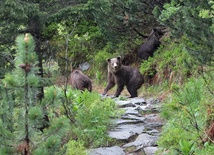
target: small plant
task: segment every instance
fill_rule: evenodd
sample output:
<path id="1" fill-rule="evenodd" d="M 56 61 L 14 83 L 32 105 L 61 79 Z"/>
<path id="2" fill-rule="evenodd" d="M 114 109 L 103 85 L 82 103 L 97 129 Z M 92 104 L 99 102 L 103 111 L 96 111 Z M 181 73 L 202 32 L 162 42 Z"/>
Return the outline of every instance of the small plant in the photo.
<path id="1" fill-rule="evenodd" d="M 193 153 L 193 144 L 195 144 L 189 141 L 183 140 L 181 139 L 179 142 L 180 149 L 183 155 L 189 155 Z"/>
<path id="2" fill-rule="evenodd" d="M 100 71 L 96 71 L 96 81 L 100 84 L 102 81 L 102 73 Z"/>
<path id="3" fill-rule="evenodd" d="M 213 155 L 214 149 L 214 144 L 210 142 L 209 142 L 207 143 L 206 143 L 203 149 L 199 148 L 196 149 L 195 154 L 196 155 Z"/>
<path id="4" fill-rule="evenodd" d="M 87 155 L 86 150 L 84 147 L 84 143 L 82 141 L 78 141 L 70 140 L 67 144 L 66 154 L 64 155 Z"/>

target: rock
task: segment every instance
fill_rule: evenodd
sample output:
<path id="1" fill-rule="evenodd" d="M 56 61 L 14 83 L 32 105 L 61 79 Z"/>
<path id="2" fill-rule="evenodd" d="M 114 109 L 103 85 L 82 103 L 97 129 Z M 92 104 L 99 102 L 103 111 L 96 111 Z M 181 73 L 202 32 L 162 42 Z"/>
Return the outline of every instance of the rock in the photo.
<path id="1" fill-rule="evenodd" d="M 138 116 L 130 114 L 127 114 L 120 117 L 123 119 L 135 120 L 138 121 L 140 124 L 140 122 L 143 123 L 145 119 L 144 117 L 141 117 L 137 115 Z"/>
<path id="2" fill-rule="evenodd" d="M 135 141 L 128 143 L 124 145 L 123 144 L 123 148 L 131 150 L 128 148 L 132 147 L 133 148 L 134 146 L 134 151 L 133 149 L 134 152 L 144 148 L 147 147 L 154 146 L 158 145 L 156 143 L 158 137 L 156 136 L 154 136 L 153 136 L 145 133 L 141 134 L 137 137 Z"/>
<path id="3" fill-rule="evenodd" d="M 143 116 L 135 109 L 137 108 L 130 107 L 126 107 L 128 108 L 123 108 L 121 109 L 125 111 L 126 112 L 122 115 L 130 115 L 128 114 L 134 115 Z"/>
<path id="4" fill-rule="evenodd" d="M 144 122 L 145 120 L 145 127 L 148 128 L 156 128 L 154 129 L 159 128 L 161 128 L 162 127 L 164 123 L 163 122 L 158 114 L 148 114 L 144 116 L 145 118 Z"/>
<path id="5" fill-rule="evenodd" d="M 81 69 L 83 71 L 88 70 L 90 66 L 91 65 L 87 62 L 83 62 L 85 63 L 79 64 L 79 69 Z"/>
<path id="6" fill-rule="evenodd" d="M 161 105 L 159 100 L 152 98 L 146 100 L 143 98 L 138 97 L 134 98 L 126 98 L 126 100 L 120 100 L 120 98 L 114 98 L 115 101 L 119 108 L 124 112 L 119 119 L 113 119 L 114 128 L 108 132 L 108 136 L 116 140 L 118 145 L 122 145 L 122 149 L 118 146 L 107 147 L 103 148 L 98 148 L 91 151 L 89 155 L 155 155 L 155 153 L 158 149 L 157 145 L 157 141 L 160 134 L 160 130 L 163 124 L 163 120 L 160 117 L 158 113 L 160 112 Z"/>
<path id="7" fill-rule="evenodd" d="M 160 136 L 159 135 L 160 132 L 158 130 L 154 129 L 150 128 L 152 129 L 147 128 L 147 129 L 148 130 L 143 132 L 146 133 L 150 135 Z"/>
<path id="8" fill-rule="evenodd" d="M 144 149 L 145 155 L 155 155 L 155 152 L 159 149 L 156 147 L 147 147 L 145 148 Z"/>
<path id="9" fill-rule="evenodd" d="M 152 98 L 148 98 L 150 99 L 146 99 L 147 104 L 156 104 L 160 103 L 160 100 Z"/>
<path id="10" fill-rule="evenodd" d="M 117 119 L 113 120 L 113 124 L 114 124 L 118 126 L 118 125 L 131 124 L 135 124 L 144 123 L 143 120 L 145 119 L 140 118 L 138 119 L 127 119 L 129 120 L 125 119 Z"/>
<path id="11" fill-rule="evenodd" d="M 125 153 L 122 148 L 121 148 L 118 146 L 115 146 L 111 147 L 104 147 L 95 149 L 89 150 L 89 155 L 125 155 Z"/>
<path id="12" fill-rule="evenodd" d="M 135 107 L 135 104 L 134 104 L 129 101 L 117 101 L 117 105 L 121 108 L 128 107 Z"/>
<path id="13" fill-rule="evenodd" d="M 120 125 L 116 127 L 116 128 L 112 130 L 108 133 L 110 137 L 118 140 L 122 140 L 127 141 L 134 136 L 139 134 L 143 132 L 144 128 L 143 124 L 141 123 L 137 124 L 132 125 L 134 124 L 132 124 Z"/>
<path id="14" fill-rule="evenodd" d="M 129 99 L 130 102 L 137 105 L 141 105 L 146 104 L 146 100 L 144 98 L 136 97 L 137 98 L 133 98 Z"/>

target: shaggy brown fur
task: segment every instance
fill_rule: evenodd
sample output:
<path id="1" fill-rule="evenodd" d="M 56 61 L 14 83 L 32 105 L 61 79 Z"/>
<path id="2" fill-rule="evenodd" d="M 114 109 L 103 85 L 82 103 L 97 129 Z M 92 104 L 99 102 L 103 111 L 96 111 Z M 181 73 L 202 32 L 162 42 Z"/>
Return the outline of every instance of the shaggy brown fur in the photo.
<path id="1" fill-rule="evenodd" d="M 142 74 L 136 69 L 129 66 L 123 66 L 121 61 L 121 57 L 116 57 L 118 58 L 107 59 L 108 63 L 108 83 L 103 93 L 103 95 L 107 94 L 108 90 L 109 90 L 116 85 L 117 85 L 117 89 L 115 95 L 113 96 L 118 97 L 126 85 L 127 89 L 131 96 L 130 96 L 131 98 L 136 97 L 137 97 L 137 90 L 140 88 L 144 81 L 143 78 Z"/>
<path id="2" fill-rule="evenodd" d="M 86 89 L 91 92 L 92 90 L 92 82 L 90 78 L 84 74 L 83 74 L 81 70 L 78 70 L 76 69 L 72 71 L 69 78 L 69 83 L 73 88 L 81 90 L 85 91 L 84 90 Z"/>

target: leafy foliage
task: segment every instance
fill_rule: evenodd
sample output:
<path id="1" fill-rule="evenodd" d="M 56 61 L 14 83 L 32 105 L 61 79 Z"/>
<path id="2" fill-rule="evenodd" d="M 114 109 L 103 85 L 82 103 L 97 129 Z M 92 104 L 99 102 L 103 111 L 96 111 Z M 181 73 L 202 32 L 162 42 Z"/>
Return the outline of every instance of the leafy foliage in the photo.
<path id="1" fill-rule="evenodd" d="M 154 12 L 156 16 L 159 20 L 162 23 L 168 26 L 172 29 L 175 36 L 181 38 L 179 37 L 184 36 L 188 38 L 186 39 L 192 43 L 190 44 L 185 44 L 185 46 L 188 52 L 198 61 L 203 64 L 213 65 L 214 58 L 213 55 L 213 51 L 214 47 L 213 42 L 214 37 L 213 26 L 213 1 L 203 1 L 193 0 L 195 1 L 190 0 L 184 1 L 174 0 L 164 5 L 164 9 L 158 9 L 156 8 Z M 210 13 L 209 15 L 207 14 Z M 203 28 L 206 27 L 205 29 Z"/>
<path id="2" fill-rule="evenodd" d="M 28 154 L 34 152 L 34 154 L 39 154 L 43 151 L 43 154 L 49 154 L 52 152 L 57 152 L 61 151 L 61 139 L 68 133 L 69 121 L 64 115 L 57 117 L 56 116 L 53 111 L 48 111 L 48 104 L 43 105 L 39 102 L 38 97 L 38 87 L 41 86 L 41 78 L 35 74 L 39 73 L 37 65 L 38 64 L 36 52 L 34 52 L 35 44 L 33 38 L 30 34 L 26 34 L 25 36 L 23 35 L 18 36 L 16 40 L 17 46 L 17 52 L 15 62 L 16 67 L 12 73 L 8 73 L 3 81 L 4 83 L 4 87 L 1 87 L 3 95 L 0 101 L 2 109 L 1 114 L 1 138 L 3 138 L 0 150 L 2 154 L 11 154 L 15 153 Z M 52 100 L 55 98 L 51 98 Z"/>
<path id="3" fill-rule="evenodd" d="M 75 120 L 76 120 L 75 124 L 72 128 L 73 131 L 75 135 L 75 137 L 84 141 L 86 146 L 96 147 L 100 146 L 104 146 L 108 144 L 108 143 L 112 141 L 107 135 L 107 132 L 109 128 L 111 123 L 109 118 L 116 117 L 117 115 L 116 106 L 114 101 L 110 99 L 103 99 L 96 93 L 91 93 L 87 91 L 86 91 L 81 94 L 80 95 L 78 90 L 78 95 L 74 98 L 73 99 L 73 110 L 75 114 Z"/>
<path id="4" fill-rule="evenodd" d="M 194 62 L 193 58 L 189 55 L 183 47 L 185 43 L 185 39 L 181 39 L 179 43 L 176 43 L 176 42 L 172 40 L 167 39 L 163 41 L 163 45 L 156 51 L 154 57 L 150 57 L 147 61 L 144 61 L 141 65 L 140 71 L 144 74 L 145 77 L 150 78 L 156 76 L 159 78 L 154 82 L 159 83 L 160 83 L 166 80 L 171 84 L 173 83 L 177 84 L 181 84 L 185 82 L 186 79 L 190 76 L 194 75 L 197 70 L 197 66 Z"/>
<path id="5" fill-rule="evenodd" d="M 86 146 L 97 146 L 109 142 L 110 140 L 107 135 L 107 130 L 110 123 L 109 118 L 116 115 L 116 111 L 115 103 L 110 99 L 102 99 L 99 95 L 95 93 L 75 91 L 69 88 L 64 92 L 62 88 L 53 86 L 45 88 L 45 96 L 40 103 L 37 97 L 38 91 L 38 87 L 41 83 L 40 77 L 35 75 L 38 71 L 37 64 L 37 56 L 33 50 L 35 46 L 32 36 L 26 33 L 25 38 L 23 34 L 17 38 L 17 45 L 18 47 L 15 62 L 16 67 L 13 72 L 6 75 L 0 88 L 2 92 L 0 100 L 1 109 L 0 114 L 1 118 L 0 123 L 1 137 L 2 139 L 0 144 L 1 148 L 0 150 L 1 154 L 12 154 L 16 152 L 26 154 L 30 153 L 37 154 L 58 154 L 66 151 L 67 147 L 61 147 L 65 145 L 74 137 L 78 137 L 78 140 L 83 141 Z M 80 145 L 79 150 L 84 150 Z M 70 102 L 66 102 L 67 99 Z"/>
<path id="6" fill-rule="evenodd" d="M 65 97 L 61 87 L 49 87 L 45 89 L 47 95 L 44 103 L 48 103 L 56 105 L 55 110 L 52 109 L 53 113 L 57 113 L 59 116 L 62 115 L 68 116 L 69 120 L 73 120 L 73 124 L 70 130 L 71 132 L 71 137 L 75 137 L 83 142 L 84 142 L 84 147 L 94 147 L 102 145 L 106 145 L 112 141 L 107 135 L 107 132 L 111 124 L 110 118 L 115 117 L 119 114 L 118 113 L 115 102 L 111 99 L 102 99 L 97 93 L 91 92 L 86 91 L 82 92 L 78 90 L 74 90 L 68 87 L 66 91 L 66 99 L 73 102 L 65 103 Z M 65 108 L 65 104 L 70 104 L 67 108 Z M 72 115 L 67 115 L 68 113 L 72 113 Z M 51 118 L 56 116 L 54 115 L 49 117 Z M 70 111 L 66 111 L 66 109 Z"/>
<path id="7" fill-rule="evenodd" d="M 153 0 L 149 3 L 146 1 L 137 1 L 131 0 L 127 1 L 119 0 L 114 1 L 108 0 L 103 1 L 91 0 L 72 1 L 64 0 L 60 2 L 56 0 L 47 1 L 43 0 L 39 1 L 30 1 L 22 0 L 18 1 L 8 0 L 1 0 L 0 22 L 1 20 L 0 30 L 1 34 L 0 39 L 1 44 L 0 49 L 1 58 L 3 61 L 2 68 L 11 68 L 13 65 L 12 58 L 15 51 L 12 47 L 16 36 L 21 33 L 31 33 L 36 39 L 36 51 L 38 56 L 40 73 L 43 77 L 43 59 L 47 60 L 48 58 L 56 59 L 62 71 L 67 70 L 64 67 L 66 62 L 73 65 L 71 66 L 78 67 L 79 63 L 85 62 L 90 60 L 93 64 L 93 59 L 98 52 L 103 50 L 107 44 L 117 45 L 125 41 L 130 41 L 137 36 L 139 38 L 145 37 L 143 33 L 147 33 L 147 27 L 150 25 L 156 25 L 158 24 L 152 13 L 153 8 L 156 6 L 162 7 L 162 5 L 169 0 L 161 0 L 159 1 Z M 116 47 L 109 52 L 114 53 Z M 65 56 L 68 49 L 68 57 Z"/>
<path id="8" fill-rule="evenodd" d="M 212 94 L 208 92 L 207 88 L 204 84 L 204 80 L 201 78 L 199 79 L 190 79 L 180 90 L 176 90 L 173 94 L 172 98 L 165 104 L 163 109 L 162 114 L 167 120 L 168 118 L 168 123 L 164 126 L 161 138 L 160 138 L 158 143 L 160 147 L 163 147 L 169 149 L 169 153 L 176 153 L 182 152 L 182 154 L 190 154 L 198 151 L 198 146 L 202 147 L 205 139 L 204 135 L 204 131 L 206 127 L 207 119 L 206 111 L 208 106 L 205 104 L 210 105 L 210 100 L 212 100 Z"/>
<path id="9" fill-rule="evenodd" d="M 66 155 L 77 155 L 75 154 L 82 155 L 86 155 L 86 152 L 84 147 L 83 142 L 78 141 L 70 140 L 67 145 Z"/>

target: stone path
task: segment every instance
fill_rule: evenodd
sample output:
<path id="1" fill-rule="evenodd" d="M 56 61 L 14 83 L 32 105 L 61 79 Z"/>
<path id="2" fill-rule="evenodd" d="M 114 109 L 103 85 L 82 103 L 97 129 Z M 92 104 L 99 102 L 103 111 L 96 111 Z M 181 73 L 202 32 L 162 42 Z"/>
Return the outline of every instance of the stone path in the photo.
<path id="1" fill-rule="evenodd" d="M 120 119 L 113 120 L 115 125 L 115 127 L 108 133 L 110 137 L 115 139 L 118 145 L 117 146 L 97 148 L 89 151 L 89 155 L 154 155 L 158 149 L 157 142 L 163 122 L 159 116 L 159 112 L 161 107 L 161 103 L 157 100 L 153 99 L 134 98 L 125 100 L 120 100 L 117 98 L 115 100 L 118 105 L 124 112 Z"/>

